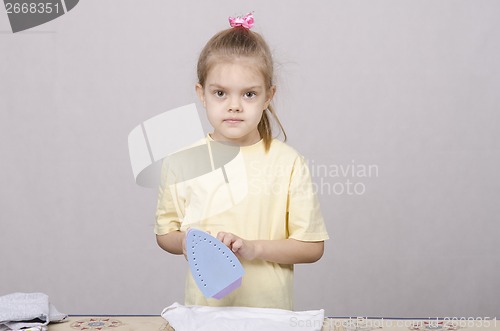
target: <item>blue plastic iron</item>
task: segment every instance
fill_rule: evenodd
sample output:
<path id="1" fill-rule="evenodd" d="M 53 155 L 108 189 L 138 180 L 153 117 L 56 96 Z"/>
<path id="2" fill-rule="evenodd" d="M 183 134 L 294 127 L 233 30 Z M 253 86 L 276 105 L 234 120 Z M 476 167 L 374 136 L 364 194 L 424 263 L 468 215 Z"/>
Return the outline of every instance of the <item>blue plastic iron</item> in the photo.
<path id="1" fill-rule="evenodd" d="M 192 275 L 201 291 L 205 297 L 210 298 L 221 299 L 241 285 L 244 270 L 238 259 L 230 249 L 220 241 L 206 232 L 195 229 L 191 229 L 187 231 L 186 242 L 186 247 L 189 265 Z"/>

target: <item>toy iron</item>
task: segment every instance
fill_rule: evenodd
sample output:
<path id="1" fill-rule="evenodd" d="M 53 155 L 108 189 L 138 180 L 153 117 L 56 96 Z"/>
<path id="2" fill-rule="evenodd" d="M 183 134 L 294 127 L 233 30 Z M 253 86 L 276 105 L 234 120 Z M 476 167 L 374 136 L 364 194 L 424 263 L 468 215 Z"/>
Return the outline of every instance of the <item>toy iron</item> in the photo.
<path id="1" fill-rule="evenodd" d="M 221 299 L 241 285 L 244 270 L 238 259 L 230 249 L 220 241 L 206 232 L 195 229 L 191 229 L 187 231 L 186 242 L 186 248 L 190 270 L 197 285 L 205 297 L 210 298 Z"/>

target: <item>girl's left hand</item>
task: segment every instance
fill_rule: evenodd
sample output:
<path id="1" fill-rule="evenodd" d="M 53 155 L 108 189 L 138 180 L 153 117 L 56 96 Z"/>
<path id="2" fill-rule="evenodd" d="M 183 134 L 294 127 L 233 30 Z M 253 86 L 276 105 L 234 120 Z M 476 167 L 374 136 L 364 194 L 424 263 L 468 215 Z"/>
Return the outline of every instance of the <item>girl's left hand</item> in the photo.
<path id="1" fill-rule="evenodd" d="M 243 239 L 231 233 L 227 232 L 219 232 L 217 235 L 217 239 L 223 243 L 237 255 L 237 256 L 247 260 L 252 260 L 256 258 L 257 254 L 256 249 L 256 245 L 254 245 L 252 241 Z"/>

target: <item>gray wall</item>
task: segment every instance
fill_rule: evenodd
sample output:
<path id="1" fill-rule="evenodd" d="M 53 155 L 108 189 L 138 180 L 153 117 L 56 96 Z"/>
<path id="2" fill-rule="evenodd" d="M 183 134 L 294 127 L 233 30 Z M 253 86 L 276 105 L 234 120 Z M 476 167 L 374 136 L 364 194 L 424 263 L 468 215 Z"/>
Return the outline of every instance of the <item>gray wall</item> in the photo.
<path id="1" fill-rule="evenodd" d="M 255 10 L 256 31 L 262 33 L 272 47 L 278 66 L 276 105 L 290 141 L 311 163 L 330 235 L 322 261 L 296 267 L 296 310 L 324 308 L 329 316 L 490 317 L 498 315 L 500 274 L 498 235 L 500 146 L 499 119 L 500 91 L 500 2 L 451 0 L 309 1 L 200 1 L 195 6 L 176 1 L 84 0 L 70 12 L 56 20 L 23 33 L 11 34 L 6 13 L 0 12 L 0 295 L 16 291 L 45 292 L 59 309 L 70 314 L 159 314 L 166 305 L 183 300 L 183 281 L 187 263 L 180 257 L 167 255 L 156 246 L 153 231 L 156 191 L 135 185 L 128 157 L 127 134 L 139 123 L 159 113 L 194 101 L 195 64 L 199 51 L 211 35 L 227 26 L 227 16 Z"/>

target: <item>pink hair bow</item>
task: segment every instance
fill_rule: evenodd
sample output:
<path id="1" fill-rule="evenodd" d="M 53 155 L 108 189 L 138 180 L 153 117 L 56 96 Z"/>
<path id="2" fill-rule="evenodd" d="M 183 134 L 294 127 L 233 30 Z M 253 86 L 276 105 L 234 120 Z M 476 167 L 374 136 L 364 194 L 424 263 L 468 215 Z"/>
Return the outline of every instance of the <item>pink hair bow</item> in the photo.
<path id="1" fill-rule="evenodd" d="M 232 28 L 241 26 L 247 29 L 248 29 L 252 28 L 254 24 L 254 18 L 252 13 L 248 13 L 248 14 L 242 17 L 238 16 L 239 17 L 229 17 L 229 22 Z"/>

